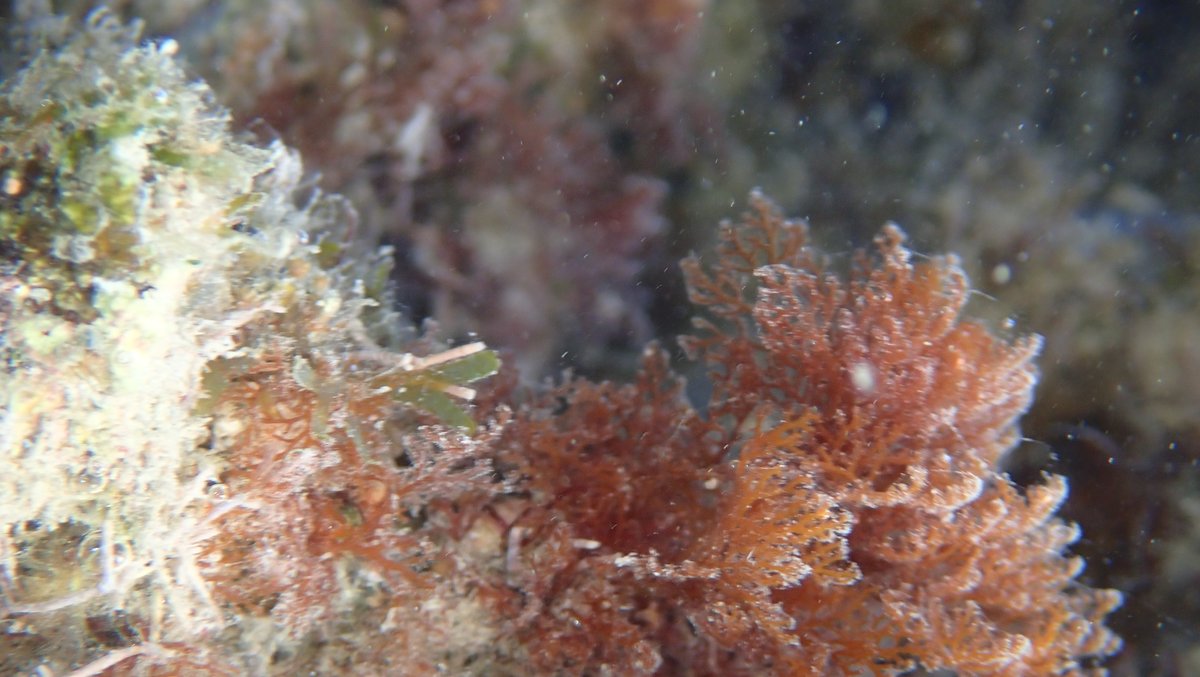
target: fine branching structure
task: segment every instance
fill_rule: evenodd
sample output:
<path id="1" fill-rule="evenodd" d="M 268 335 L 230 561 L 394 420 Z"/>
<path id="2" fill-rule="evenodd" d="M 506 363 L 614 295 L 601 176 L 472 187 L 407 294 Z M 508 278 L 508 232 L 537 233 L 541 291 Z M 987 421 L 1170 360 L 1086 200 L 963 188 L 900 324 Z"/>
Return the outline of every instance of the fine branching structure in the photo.
<path id="1" fill-rule="evenodd" d="M 1018 440 L 1017 419 L 1032 399 L 1036 337 L 1004 341 L 962 315 L 969 285 L 953 257 L 914 261 L 898 229 L 890 225 L 877 237 L 875 254 L 856 254 L 848 276 L 832 272 L 825 258 L 808 244 L 806 226 L 785 220 L 765 198 L 756 194 L 743 221 L 724 225 L 714 263 L 685 262 L 693 302 L 702 309 L 695 334 L 683 340 L 690 355 L 707 363 L 712 397 L 703 415 L 686 404 L 660 350 L 648 349 L 638 381 L 623 387 L 571 381 L 519 413 L 503 435 L 498 463 L 530 490 L 520 511 L 509 506 L 507 576 L 531 620 L 515 629 L 528 658 L 546 674 L 900 674 L 920 667 L 986 675 L 1093 674 L 1120 643 L 1101 623 L 1120 595 L 1075 583 L 1083 563 L 1065 553 L 1079 531 L 1052 516 L 1067 491 L 1064 479 L 1047 475 L 1039 485 L 1018 488 L 997 466 Z"/>
<path id="2" fill-rule="evenodd" d="M 185 79 L 171 41 L 138 45 L 137 29 L 97 12 L 82 31 L 43 16 L 0 91 L 0 406 L 0 672 L 85 675 L 459 674 L 470 675 L 896 675 L 935 670 L 964 675 L 1096 675 L 1121 643 L 1103 624 L 1121 596 L 1077 582 L 1083 563 L 1067 551 L 1080 532 L 1054 515 L 1067 490 L 1064 477 L 1019 486 L 1001 470 L 1036 382 L 1036 337 L 1003 338 L 963 314 L 971 289 L 954 257 L 916 258 L 893 225 L 843 265 L 812 246 L 805 224 L 790 221 L 757 192 L 741 221 L 723 224 L 715 252 L 682 264 L 698 319 L 682 348 L 707 371 L 707 402 L 691 403 L 665 349 L 651 344 L 632 383 L 618 384 L 567 376 L 559 384 L 527 388 L 481 342 L 454 344 L 405 324 L 386 283 L 390 258 L 356 236 L 354 210 L 305 182 L 295 153 L 235 136 L 206 86 Z"/>

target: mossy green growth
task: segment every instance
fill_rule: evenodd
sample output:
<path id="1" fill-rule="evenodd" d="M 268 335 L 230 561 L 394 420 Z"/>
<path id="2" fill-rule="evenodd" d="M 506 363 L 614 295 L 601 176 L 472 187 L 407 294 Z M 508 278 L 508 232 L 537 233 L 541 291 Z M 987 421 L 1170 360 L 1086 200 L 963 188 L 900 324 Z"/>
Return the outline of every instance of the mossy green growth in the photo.
<path id="1" fill-rule="evenodd" d="M 92 322 L 97 315 L 90 308 L 96 279 L 131 279 L 150 286 L 156 250 L 144 244 L 170 227 L 164 220 L 152 218 L 151 200 L 178 199 L 185 212 L 191 205 L 187 194 L 215 186 L 224 202 L 241 193 L 248 204 L 255 167 L 266 164 L 267 151 L 223 142 L 228 114 L 211 103 L 207 88 L 187 82 L 171 60 L 172 47 L 148 47 L 108 55 L 120 45 L 132 44 L 138 28 L 96 18 L 82 38 L 59 44 L 44 36 L 45 43 L 22 70 L 0 84 L 0 273 L 19 276 L 28 287 L 47 291 L 50 297 L 42 310 L 79 322 Z M 228 226 L 221 218 L 201 218 L 190 226 L 217 230 Z M 187 182 L 211 184 L 180 186 L 185 170 Z"/>
<path id="2" fill-rule="evenodd" d="M 279 143 L 258 147 L 231 133 L 227 112 L 213 103 L 207 86 L 187 80 L 170 43 L 146 44 L 132 26 L 97 11 L 80 27 L 64 20 L 30 18 L 15 23 L 23 59 L 16 70 L 0 74 L 0 345 L 9 368 L 0 372 L 0 582 L 0 609 L 21 612 L 28 632 L 43 639 L 87 635 L 84 620 L 116 611 L 152 620 L 148 633 L 171 645 L 232 630 L 237 610 L 215 601 L 197 557 L 225 524 L 212 516 L 257 508 L 219 489 L 234 457 L 226 447 L 264 411 L 226 400 L 231 387 L 285 367 L 296 384 L 317 394 L 310 429 L 322 444 L 341 429 L 352 435 L 362 423 L 337 409 L 357 393 L 386 396 L 467 429 L 475 422 L 464 404 L 475 392 L 465 385 L 496 372 L 499 360 L 479 343 L 442 351 L 428 339 L 415 357 L 416 331 L 395 312 L 388 286 L 389 252 L 353 239 L 356 215 L 344 199 L 314 191 L 306 182 L 298 156 Z M 71 671 L 101 657 L 106 648 L 66 640 L 23 660 L 0 651 L 0 672 Z M 381 457 L 389 452 L 384 442 L 363 456 Z M 62 630 L 68 615 L 77 626 Z"/>

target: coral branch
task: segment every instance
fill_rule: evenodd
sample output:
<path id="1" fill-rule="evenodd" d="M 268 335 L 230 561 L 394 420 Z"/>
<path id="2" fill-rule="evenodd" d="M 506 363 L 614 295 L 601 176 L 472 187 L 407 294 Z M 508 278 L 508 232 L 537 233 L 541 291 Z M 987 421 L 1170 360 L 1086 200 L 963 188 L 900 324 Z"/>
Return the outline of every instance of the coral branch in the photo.
<path id="1" fill-rule="evenodd" d="M 507 557 L 511 565 L 550 573 L 550 579 L 509 578 L 529 599 L 517 637 L 547 672 L 583 674 L 600 669 L 644 675 L 663 666 L 706 674 L 898 674 L 918 668 L 974 674 L 1087 674 L 1120 644 L 1101 621 L 1120 599 L 1116 592 L 1091 590 L 1074 581 L 1081 566 L 1064 553 L 1079 531 L 1052 516 L 1066 491 L 1061 477 L 1021 490 L 999 471 L 999 462 L 1018 440 L 1017 419 L 1031 401 L 1038 338 L 996 339 L 984 326 L 961 317 L 970 287 L 953 257 L 913 260 L 898 229 L 888 225 L 876 240 L 876 256 L 859 252 L 847 277 L 829 272 L 799 223 L 785 221 L 764 197 L 756 195 L 744 224 L 724 224 L 716 263 L 707 270 L 695 258 L 685 263 L 694 302 L 710 314 L 684 342 L 691 355 L 707 360 L 713 388 L 705 420 L 679 399 L 661 357 L 649 351 L 636 384 L 622 388 L 574 382 L 520 412 L 502 440 L 500 467 L 515 468 L 533 493 Z M 661 659 L 649 662 L 592 637 L 629 637 L 631 624 Z M 581 625 L 575 632 L 554 623 L 569 613 Z M 582 550 L 569 546 L 582 538 L 592 547 Z"/>

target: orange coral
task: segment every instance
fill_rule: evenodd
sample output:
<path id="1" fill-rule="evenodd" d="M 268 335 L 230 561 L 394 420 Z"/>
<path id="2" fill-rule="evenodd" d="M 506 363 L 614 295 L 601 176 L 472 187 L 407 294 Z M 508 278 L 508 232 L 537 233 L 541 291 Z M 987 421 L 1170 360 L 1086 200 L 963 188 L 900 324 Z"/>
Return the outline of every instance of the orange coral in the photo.
<path id="1" fill-rule="evenodd" d="M 860 252 L 848 277 L 829 272 L 827 262 L 808 244 L 805 226 L 784 220 L 764 197 L 757 196 L 744 223 L 724 226 L 717 264 L 706 271 L 695 258 L 685 263 L 694 302 L 710 312 L 684 347 L 709 364 L 713 398 L 703 419 L 685 403 L 659 352 L 649 351 L 638 384 L 622 388 L 573 382 L 519 413 L 500 443 L 501 466 L 520 470 L 530 506 L 517 521 L 520 538 L 510 542 L 509 564 L 536 568 L 537 577 L 509 578 L 527 596 L 516 636 L 547 673 L 582 674 L 603 670 L 634 674 L 896 674 L 917 668 L 955 670 L 962 674 L 1089 674 L 1120 644 L 1101 622 L 1121 597 L 1114 591 L 1092 590 L 1075 582 L 1081 564 L 1063 554 L 1079 532 L 1052 516 L 1066 491 L 1061 477 L 1022 490 L 1001 473 L 997 464 L 1019 438 L 1017 419 L 1031 401 L 1037 337 L 999 341 L 984 326 L 961 318 L 970 288 L 953 257 L 913 261 L 899 230 L 889 225 L 877 239 L 878 258 Z"/>

